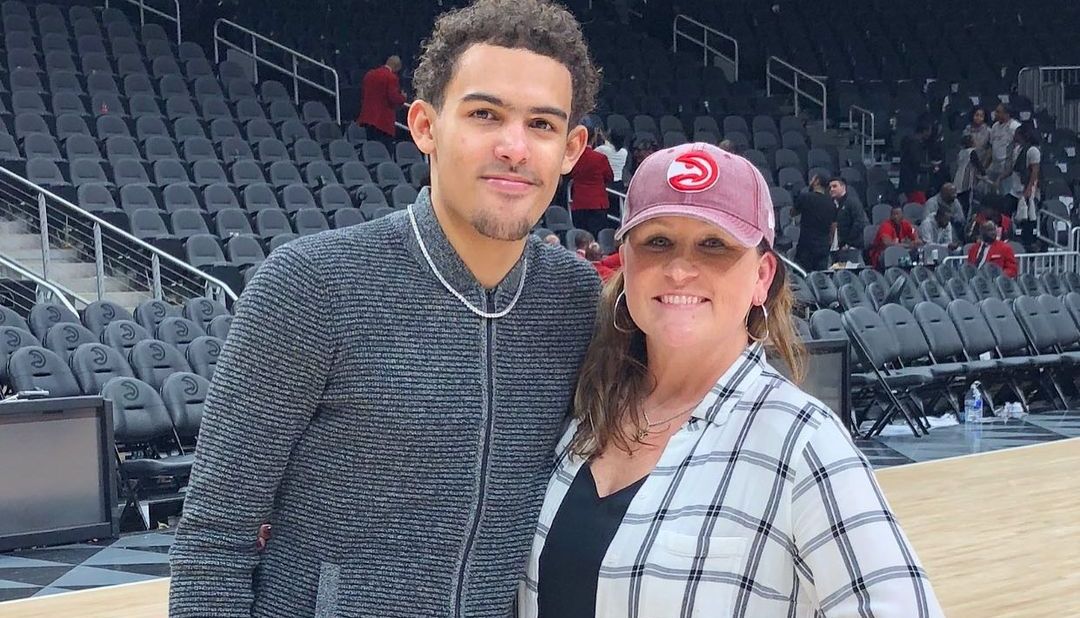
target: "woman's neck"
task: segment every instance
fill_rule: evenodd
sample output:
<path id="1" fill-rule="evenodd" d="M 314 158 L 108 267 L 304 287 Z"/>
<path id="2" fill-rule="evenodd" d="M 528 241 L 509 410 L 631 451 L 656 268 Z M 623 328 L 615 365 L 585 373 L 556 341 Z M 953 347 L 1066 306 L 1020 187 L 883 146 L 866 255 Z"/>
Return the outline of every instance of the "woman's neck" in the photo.
<path id="1" fill-rule="evenodd" d="M 655 387 L 648 397 L 652 404 L 666 407 L 665 401 L 677 406 L 690 406 L 701 400 L 738 359 L 748 343 L 744 332 L 729 342 L 718 345 L 714 342 L 692 348 L 669 348 L 651 343 L 647 344 L 649 373 Z"/>

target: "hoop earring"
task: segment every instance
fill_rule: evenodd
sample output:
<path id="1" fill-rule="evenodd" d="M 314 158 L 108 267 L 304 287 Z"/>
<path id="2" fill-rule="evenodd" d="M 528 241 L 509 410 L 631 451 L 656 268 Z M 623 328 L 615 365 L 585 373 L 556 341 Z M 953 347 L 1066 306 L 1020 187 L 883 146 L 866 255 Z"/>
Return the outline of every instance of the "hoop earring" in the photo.
<path id="1" fill-rule="evenodd" d="M 612 317 L 613 326 L 617 331 L 626 334 L 633 334 L 636 330 L 636 326 L 629 329 L 621 328 L 618 324 L 618 309 L 620 302 L 625 302 L 625 293 L 623 290 L 618 296 L 613 308 L 613 319 Z M 627 312 L 629 315 L 628 305 L 627 307 Z"/>
<path id="2" fill-rule="evenodd" d="M 748 336 L 753 342 L 758 343 L 765 341 L 769 338 L 768 317 L 768 311 L 764 304 L 759 305 L 754 305 L 748 310 L 745 322 L 745 326 Z M 763 315 L 762 320 L 765 325 L 765 331 L 763 335 L 759 336 L 755 336 L 751 330 L 750 325 L 750 318 L 752 310 L 755 306 L 761 309 Z"/>

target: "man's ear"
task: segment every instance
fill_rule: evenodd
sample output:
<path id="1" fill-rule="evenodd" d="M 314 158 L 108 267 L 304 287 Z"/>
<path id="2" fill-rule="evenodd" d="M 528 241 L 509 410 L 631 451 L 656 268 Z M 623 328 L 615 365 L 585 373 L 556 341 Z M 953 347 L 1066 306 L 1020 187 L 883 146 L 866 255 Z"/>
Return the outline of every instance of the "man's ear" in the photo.
<path id="1" fill-rule="evenodd" d="M 574 167 L 584 151 L 588 137 L 588 131 L 583 125 L 579 125 L 570 130 L 567 139 L 567 146 L 561 172 L 564 175 L 569 173 Z"/>
<path id="2" fill-rule="evenodd" d="M 434 154 L 435 149 L 434 128 L 437 118 L 437 110 L 428 102 L 418 99 L 413 101 L 408 110 L 407 117 L 407 123 L 413 140 L 419 151 L 429 156 Z"/>

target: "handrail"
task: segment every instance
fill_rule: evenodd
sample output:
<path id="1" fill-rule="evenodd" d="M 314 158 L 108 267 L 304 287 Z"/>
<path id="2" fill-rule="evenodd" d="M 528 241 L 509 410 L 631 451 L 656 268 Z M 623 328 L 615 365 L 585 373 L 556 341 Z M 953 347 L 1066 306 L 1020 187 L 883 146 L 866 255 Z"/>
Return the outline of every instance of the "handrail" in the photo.
<path id="1" fill-rule="evenodd" d="M 1070 236 L 1069 251 L 1080 251 L 1080 226 L 1075 226 L 1070 231 Z"/>
<path id="2" fill-rule="evenodd" d="M 1080 271 L 1080 252 L 1074 251 L 1051 251 L 1038 253 L 1022 253 L 1016 254 L 1019 274 L 1030 272 L 1037 274 L 1050 270 L 1073 271 Z M 941 263 L 954 262 L 967 262 L 967 256 L 960 255 L 945 257 Z"/>
<path id="3" fill-rule="evenodd" d="M 340 80 L 337 70 L 331 66 L 275 41 L 250 29 L 225 19 L 219 19 L 214 22 L 213 32 L 215 64 L 222 62 L 220 47 L 223 45 L 251 58 L 254 79 L 258 82 L 258 65 L 262 64 L 292 77 L 294 85 L 294 104 L 300 105 L 299 87 L 301 83 L 332 97 L 334 101 L 337 123 L 341 124 Z M 333 77 L 334 84 L 332 88 L 311 80 L 299 74 L 299 65 L 300 61 L 317 67 L 330 73 Z M 292 68 L 285 68 L 260 55 L 258 47 L 259 42 L 281 51 L 288 55 L 291 60 Z M 224 38 L 220 31 L 222 25 L 251 37 L 250 45 L 244 46 Z"/>
<path id="4" fill-rule="evenodd" d="M 1076 250 L 1068 245 L 1071 239 L 1067 237 L 1064 243 L 1058 240 L 1060 238 L 1059 234 L 1063 232 L 1067 234 L 1071 234 L 1070 228 L 1071 220 L 1049 211 L 1044 208 L 1040 208 L 1037 213 L 1036 233 L 1041 240 L 1056 247 L 1067 248 L 1071 250 Z M 1044 235 L 1045 230 L 1044 225 L 1049 223 L 1050 227 L 1049 232 L 1050 236 Z"/>
<path id="5" fill-rule="evenodd" d="M 1035 111 L 1042 109 L 1057 119 L 1058 126 L 1080 131 L 1080 119 L 1074 114 L 1066 114 L 1065 85 L 1080 84 L 1080 65 L 1056 65 L 1054 66 L 1035 66 L 1022 68 L 1017 74 L 1017 91 L 1031 100 Z"/>
<path id="6" fill-rule="evenodd" d="M 51 291 L 56 299 L 74 314 L 78 315 L 78 311 L 73 303 L 69 300 L 69 296 L 79 301 L 85 306 L 90 304 L 90 302 L 67 289 L 43 278 L 32 271 L 27 269 L 20 264 L 0 254 L 0 266 L 7 268 L 32 281 L 39 286 L 43 287 Z"/>
<path id="7" fill-rule="evenodd" d="M 876 131 L 875 114 L 871 111 L 856 105 L 852 105 L 849 109 L 849 129 L 855 132 L 856 142 L 859 144 L 864 163 L 867 159 L 867 148 L 869 145 L 869 159 L 876 162 L 876 155 L 875 151 L 876 143 Z M 854 115 L 857 111 L 860 115 L 860 122 L 858 131 L 855 131 L 855 122 Z M 869 132 L 867 132 L 867 118 L 869 118 Z"/>
<path id="8" fill-rule="evenodd" d="M 175 13 L 171 15 L 156 8 L 148 5 L 142 0 L 121 0 L 140 8 L 140 24 L 145 26 L 145 14 L 150 13 L 158 16 L 175 23 L 176 39 L 177 45 L 182 41 L 181 22 L 181 16 L 179 0 L 171 0 L 175 8 Z M 110 8 L 109 0 L 104 0 L 104 7 Z"/>
<path id="9" fill-rule="evenodd" d="M 739 81 L 739 42 L 733 37 L 683 14 L 679 14 L 674 18 L 672 26 L 672 51 L 678 53 L 678 44 L 680 37 L 700 46 L 703 54 L 703 64 L 710 66 L 709 52 L 711 52 L 732 64 L 733 68 L 732 81 Z M 733 55 L 729 55 L 711 46 L 709 40 L 709 34 L 731 43 L 735 49 Z M 680 20 L 701 28 L 702 34 L 700 40 L 686 32 L 679 29 Z"/>
<path id="10" fill-rule="evenodd" d="M 134 236 L 128 232 L 89 212 L 35 183 L 12 172 L 0 165 L 0 175 L 23 186 L 29 190 L 45 196 L 77 215 L 91 221 L 95 224 L 133 245 L 151 253 L 159 260 L 187 273 L 192 276 L 205 281 L 219 288 L 234 301 L 238 300 L 238 296 L 227 284 L 216 278 Z"/>
<path id="11" fill-rule="evenodd" d="M 826 83 L 820 79 L 775 56 L 771 56 L 767 61 L 766 70 L 766 76 L 767 96 L 773 96 L 773 80 L 790 89 L 793 94 L 795 113 L 797 117 L 800 112 L 800 95 L 811 102 L 821 106 L 822 114 L 823 128 L 827 127 L 828 117 L 827 102 L 828 98 Z M 800 78 L 820 87 L 821 91 L 820 99 L 800 88 Z M 773 68 L 774 63 L 789 69 L 792 73 L 793 77 L 790 81 L 781 76 L 774 73 Z"/>

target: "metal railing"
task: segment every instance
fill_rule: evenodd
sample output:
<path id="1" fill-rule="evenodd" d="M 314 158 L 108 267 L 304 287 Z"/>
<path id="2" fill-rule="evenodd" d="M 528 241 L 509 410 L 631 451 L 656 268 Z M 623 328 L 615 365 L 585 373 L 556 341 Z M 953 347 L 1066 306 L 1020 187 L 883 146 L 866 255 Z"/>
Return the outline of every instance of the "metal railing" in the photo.
<path id="1" fill-rule="evenodd" d="M 293 79 L 294 104 L 300 105 L 300 85 L 302 84 L 333 98 L 337 123 L 341 124 L 340 79 L 337 71 L 332 67 L 256 32 L 225 19 L 218 19 L 214 24 L 213 34 L 215 63 L 219 63 L 223 60 L 221 50 L 223 46 L 251 59 L 252 65 L 252 75 L 255 81 L 259 81 L 259 65 L 269 67 Z M 322 73 L 321 77 L 331 76 L 334 84 L 330 86 L 301 74 L 301 66 L 317 68 Z M 242 42 L 230 41 L 223 33 L 223 29 L 237 37 L 248 37 Z M 278 52 L 282 57 L 279 61 L 289 66 L 279 65 L 277 59 L 266 56 L 268 51 Z"/>
<path id="2" fill-rule="evenodd" d="M 1055 247 L 1076 250 L 1071 244 L 1071 221 L 1066 218 L 1052 212 L 1045 208 L 1038 208 L 1037 213 L 1036 229 L 1038 237 L 1045 242 Z"/>
<path id="3" fill-rule="evenodd" d="M 1025 67 L 1019 72 L 1017 78 L 1017 91 L 1031 100 L 1036 110 L 1045 109 L 1049 114 L 1057 119 L 1058 126 L 1066 127 L 1075 131 L 1080 130 L 1080 103 L 1066 101 L 1065 86 L 1080 84 L 1080 65 L 1061 65 L 1063 66 Z"/>
<path id="4" fill-rule="evenodd" d="M 766 70 L 766 76 L 767 96 L 773 96 L 773 82 L 789 89 L 793 95 L 795 116 L 798 116 L 801 108 L 800 97 L 821 107 L 823 129 L 828 127 L 827 86 L 823 80 L 808 73 L 775 56 L 771 56 L 767 61 Z M 820 97 L 804 89 L 806 83 L 820 89 Z M 791 75 L 778 72 L 775 67 L 779 67 L 781 71 L 785 68 Z"/>
<path id="5" fill-rule="evenodd" d="M 1052 271 L 1065 272 L 1071 271 L 1080 273 L 1080 252 L 1074 251 L 1053 251 L 1038 253 L 1022 253 L 1016 255 L 1018 266 L 1018 274 L 1024 274 L 1029 273 L 1037 275 Z M 959 255 L 946 257 L 941 263 L 953 262 L 958 263 L 965 263 L 968 257 Z"/>
<path id="6" fill-rule="evenodd" d="M 173 13 L 168 13 L 161 9 L 149 5 L 143 0 L 117 0 L 138 7 L 139 13 L 140 25 L 145 25 L 147 13 L 154 15 L 174 23 L 177 45 L 181 42 L 182 38 L 180 4 L 178 0 L 158 0 L 157 4 L 171 5 L 173 9 Z M 104 7 L 110 8 L 110 0 L 104 0 Z"/>
<path id="7" fill-rule="evenodd" d="M 1080 226 L 1076 226 L 1071 229 L 1070 233 L 1069 250 L 1072 251 L 1080 251 Z"/>
<path id="8" fill-rule="evenodd" d="M 735 38 L 681 13 L 674 18 L 672 26 L 672 50 L 677 54 L 680 37 L 701 47 L 703 64 L 709 66 L 713 65 L 711 55 L 721 58 L 733 67 L 732 77 L 731 81 L 739 81 L 739 44 Z M 733 51 L 726 53 L 713 46 L 716 41 L 727 43 Z M 684 30 L 680 30 L 680 24 L 687 26 L 694 26 L 694 33 Z M 694 34 L 698 32 L 700 33 L 700 38 Z"/>
<path id="9" fill-rule="evenodd" d="M 46 280 L 17 262 L 0 254 L 0 273 L 6 271 L 31 282 L 36 286 L 33 296 L 20 295 L 17 290 L 11 289 L 5 295 L 12 303 L 17 311 L 24 314 L 28 314 L 35 304 L 43 302 L 55 302 L 63 305 L 73 313 L 78 315 L 78 311 L 75 301 L 85 307 L 90 301 L 52 282 Z"/>
<path id="10" fill-rule="evenodd" d="M 8 217 L 24 222 L 28 232 L 40 235 L 41 258 L 21 261 L 31 272 L 40 265 L 40 277 L 45 280 L 93 281 L 91 289 L 72 288 L 75 293 L 93 295 L 97 301 L 108 296 L 136 301 L 140 297 L 170 300 L 178 303 L 200 296 L 207 296 L 222 301 L 237 300 L 237 294 L 225 283 L 163 250 L 137 238 L 103 218 L 89 212 L 48 190 L 0 166 L 0 208 Z M 130 307 L 136 302 L 119 303 Z"/>
<path id="11" fill-rule="evenodd" d="M 853 104 L 849 109 L 848 126 L 854 135 L 856 143 L 860 149 L 864 161 L 876 161 L 876 134 L 875 114 L 869 110 Z M 856 113 L 860 117 L 856 126 Z"/>

